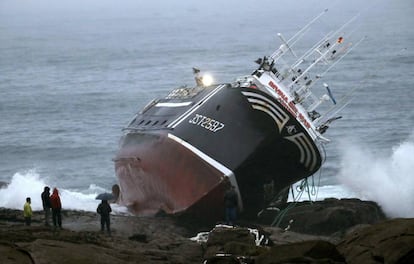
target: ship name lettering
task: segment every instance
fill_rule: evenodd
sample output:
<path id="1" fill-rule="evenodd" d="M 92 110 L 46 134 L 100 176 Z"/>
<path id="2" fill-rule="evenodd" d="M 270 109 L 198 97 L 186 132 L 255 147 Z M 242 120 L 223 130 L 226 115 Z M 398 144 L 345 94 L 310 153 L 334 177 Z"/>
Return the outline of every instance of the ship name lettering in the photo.
<path id="1" fill-rule="evenodd" d="M 271 81 L 269 82 L 269 86 L 273 88 L 273 90 L 284 100 L 282 101 L 288 102 L 288 97 L 282 92 L 284 91 L 281 91 L 277 85 Z"/>
<path id="2" fill-rule="evenodd" d="M 224 128 L 225 124 L 222 123 L 209 117 L 203 116 L 205 115 L 195 114 L 189 121 L 190 124 L 193 124 L 201 127 L 215 133 L 223 128 Z"/>
<path id="3" fill-rule="evenodd" d="M 291 101 L 289 102 L 289 106 L 296 114 L 298 111 L 298 110 L 293 101 Z"/>
<path id="4" fill-rule="evenodd" d="M 302 113 L 299 113 L 298 118 L 304 125 L 305 127 L 309 129 L 310 128 L 310 124 L 309 123 L 303 115 Z"/>
<path id="5" fill-rule="evenodd" d="M 289 112 L 298 117 L 299 121 L 303 123 L 306 128 L 310 128 L 310 124 L 309 123 L 303 115 L 304 114 L 300 113 L 295 105 L 294 101 L 289 101 L 288 97 L 286 95 L 276 84 L 271 81 L 269 81 L 269 85 L 279 96 L 282 100 L 278 100 L 285 106 L 285 108 L 289 110 Z"/>

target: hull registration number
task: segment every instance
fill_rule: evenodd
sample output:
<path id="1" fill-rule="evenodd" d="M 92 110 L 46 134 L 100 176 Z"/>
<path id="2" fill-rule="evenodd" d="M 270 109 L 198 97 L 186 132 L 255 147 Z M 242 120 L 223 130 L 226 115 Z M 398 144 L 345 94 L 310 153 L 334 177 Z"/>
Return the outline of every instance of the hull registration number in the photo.
<path id="1" fill-rule="evenodd" d="M 195 114 L 189 121 L 190 124 L 193 124 L 201 127 L 215 133 L 216 132 L 224 128 L 225 124 L 222 123 L 209 117 L 204 116 L 199 114 Z"/>

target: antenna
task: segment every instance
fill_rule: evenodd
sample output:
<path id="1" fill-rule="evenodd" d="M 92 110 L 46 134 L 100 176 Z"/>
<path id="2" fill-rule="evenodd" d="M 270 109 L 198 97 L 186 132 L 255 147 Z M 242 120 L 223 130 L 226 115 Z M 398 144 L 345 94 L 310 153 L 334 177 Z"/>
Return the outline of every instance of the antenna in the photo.
<path id="1" fill-rule="evenodd" d="M 285 45 L 286 49 L 287 48 L 296 58 L 297 56 L 293 50 L 291 48 L 287 42 L 284 38 L 282 34 L 280 33 L 277 34 L 278 36 L 281 40 L 283 44 L 281 45 Z"/>
<path id="2" fill-rule="evenodd" d="M 329 98 L 332 100 L 333 104 L 337 105 L 336 104 L 336 100 L 335 100 L 331 91 L 327 83 L 323 83 L 323 86 L 327 89 Z"/>
<path id="3" fill-rule="evenodd" d="M 283 48 L 287 48 L 288 49 L 294 54 L 291 48 L 305 33 L 315 21 L 316 21 L 328 11 L 328 9 L 324 9 L 323 11 L 314 18 L 300 30 L 296 33 L 287 41 L 284 39 L 280 33 L 278 33 L 278 35 L 282 40 L 283 43 L 269 58 L 275 61 L 276 57 L 282 56 L 285 52 L 287 50 Z"/>
<path id="4" fill-rule="evenodd" d="M 328 11 L 328 9 L 325 9 L 313 19 L 300 30 L 293 36 L 288 40 L 288 43 L 292 41 L 297 37 L 298 39 L 294 41 L 296 42 L 301 36 L 303 36 L 304 31 L 306 30 L 316 21 Z"/>

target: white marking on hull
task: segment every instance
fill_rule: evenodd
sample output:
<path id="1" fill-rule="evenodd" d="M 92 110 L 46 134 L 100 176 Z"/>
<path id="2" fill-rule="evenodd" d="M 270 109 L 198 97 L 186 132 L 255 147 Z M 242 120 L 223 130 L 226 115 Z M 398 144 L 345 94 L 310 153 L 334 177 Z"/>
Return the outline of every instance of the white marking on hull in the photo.
<path id="1" fill-rule="evenodd" d="M 223 173 L 224 176 L 229 178 L 230 182 L 235 186 L 237 194 L 238 194 L 239 205 L 239 209 L 243 211 L 243 205 L 239 188 L 237 181 L 233 172 L 229 169 L 219 162 L 215 160 L 206 154 L 189 143 L 174 135 L 169 133 L 167 137 L 175 141 L 185 147 L 205 161 L 212 166 L 218 170 Z"/>
<path id="2" fill-rule="evenodd" d="M 312 146 L 308 139 L 303 132 L 297 134 L 292 136 L 286 137 L 285 138 L 294 143 L 299 148 L 300 152 L 300 162 L 305 165 L 306 168 L 311 171 L 315 169 L 317 162 L 315 150 Z"/>
<path id="3" fill-rule="evenodd" d="M 165 102 L 160 102 L 162 103 L 158 103 L 154 106 L 157 107 L 178 107 L 187 106 L 191 104 L 193 102 L 181 102 L 177 103 Z"/>
<path id="4" fill-rule="evenodd" d="M 261 111 L 269 115 L 275 122 L 277 126 L 280 133 L 290 118 L 288 114 L 282 109 L 273 102 L 264 96 L 254 92 L 249 92 L 243 91 L 242 94 L 246 96 L 248 101 L 249 101 L 254 109 Z M 304 164 L 307 169 L 311 171 L 315 169 L 317 162 L 317 156 L 315 150 L 308 137 L 302 132 L 301 133 L 286 137 L 285 138 L 292 142 L 298 147 L 300 154 L 300 163 Z"/>
<path id="5" fill-rule="evenodd" d="M 206 102 L 214 95 L 226 85 L 223 84 L 218 86 L 211 92 L 212 93 L 207 94 L 204 98 L 200 100 L 198 104 L 189 109 L 176 119 L 169 124 L 168 127 L 169 128 L 174 128 L 178 125 L 194 112 Z"/>
<path id="6" fill-rule="evenodd" d="M 278 128 L 279 132 L 280 133 L 290 118 L 282 109 L 267 98 L 259 94 L 251 92 L 242 92 L 247 98 L 250 103 L 251 103 L 253 108 L 264 112 L 268 114 L 275 122 Z"/>

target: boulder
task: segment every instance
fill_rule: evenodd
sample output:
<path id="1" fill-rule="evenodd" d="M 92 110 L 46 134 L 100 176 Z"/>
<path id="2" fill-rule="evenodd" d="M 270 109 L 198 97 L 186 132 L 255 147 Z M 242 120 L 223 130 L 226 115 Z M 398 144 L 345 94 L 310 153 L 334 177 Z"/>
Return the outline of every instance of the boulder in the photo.
<path id="1" fill-rule="evenodd" d="M 370 226 L 362 226 L 358 228 L 353 228 L 337 246 L 338 250 L 346 257 L 346 262 L 349 264 L 370 263 L 392 263 L 405 264 L 414 263 L 414 219 L 392 219 Z"/>
<path id="2" fill-rule="evenodd" d="M 360 224 L 373 224 L 385 219 L 385 215 L 382 210 L 375 202 L 369 201 L 362 201 L 358 199 L 338 199 L 330 198 L 322 201 L 312 202 L 289 203 L 287 207 L 271 216 L 266 214 L 266 220 L 262 218 L 261 222 L 269 222 L 274 226 L 300 233 L 308 234 L 329 236 L 334 234 L 342 236 L 350 227 Z"/>
<path id="3" fill-rule="evenodd" d="M 250 232 L 248 228 L 232 227 L 228 226 L 217 226 L 209 232 L 208 239 L 204 246 L 205 248 L 204 253 L 204 257 L 209 264 L 214 259 L 218 259 L 219 257 L 230 258 L 247 255 L 252 255 L 256 254 L 257 248 L 254 235 Z"/>
<path id="4" fill-rule="evenodd" d="M 341 255 L 333 244 L 329 242 L 325 241 L 315 240 L 317 241 L 307 241 L 290 244 L 282 245 L 275 246 L 271 248 L 265 253 L 257 257 L 255 262 L 256 264 L 291 263 L 334 263 L 345 263 L 345 258 Z"/>

